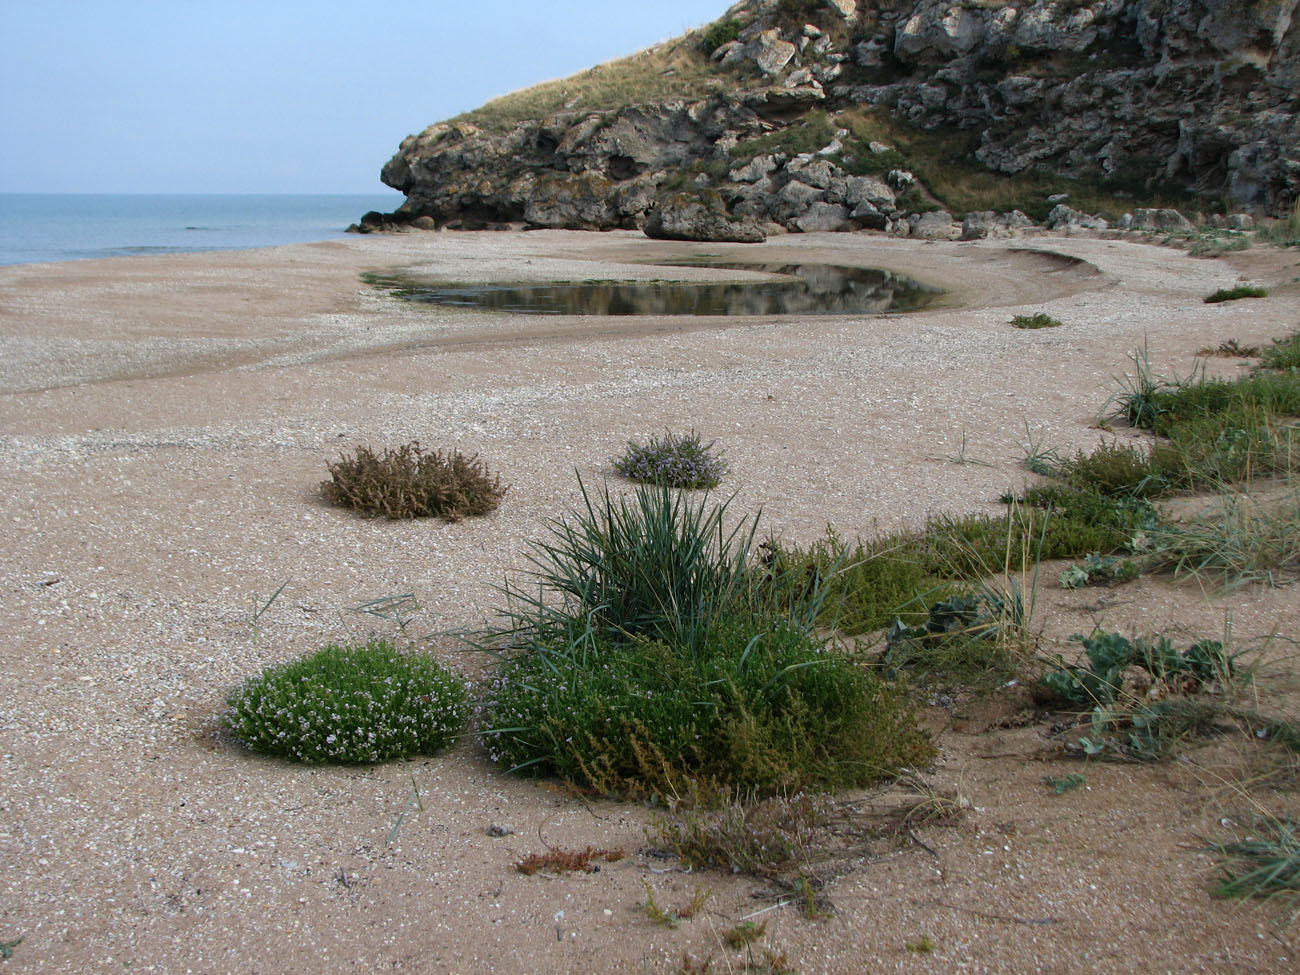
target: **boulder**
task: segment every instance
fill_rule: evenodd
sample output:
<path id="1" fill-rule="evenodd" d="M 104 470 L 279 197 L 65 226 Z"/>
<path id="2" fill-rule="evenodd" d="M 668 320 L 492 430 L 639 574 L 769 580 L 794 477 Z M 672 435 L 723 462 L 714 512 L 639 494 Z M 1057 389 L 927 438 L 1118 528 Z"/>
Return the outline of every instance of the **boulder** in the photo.
<path id="1" fill-rule="evenodd" d="M 647 236 L 658 239 L 716 242 L 756 243 L 766 239 L 765 233 L 752 221 L 734 218 L 728 214 L 716 194 L 696 194 L 682 192 L 660 197 L 649 215 L 644 230 Z"/>
<path id="2" fill-rule="evenodd" d="M 1176 209 L 1149 209 L 1139 208 L 1134 211 L 1127 229 L 1142 231 L 1195 233 L 1195 226 Z"/>
<path id="3" fill-rule="evenodd" d="M 1110 224 L 1103 218 L 1086 214 L 1072 208 L 1062 202 L 1056 205 L 1049 213 L 1046 224 L 1051 229 L 1072 231 L 1081 229 L 1098 230 L 1106 230 Z"/>
<path id="4" fill-rule="evenodd" d="M 913 214 L 907 220 L 910 230 L 909 236 L 930 240 L 947 240 L 956 239 L 960 234 L 960 229 L 953 221 L 952 215 L 945 211 L 939 210 L 920 214 Z"/>
<path id="5" fill-rule="evenodd" d="M 850 225 L 848 209 L 842 205 L 825 202 L 814 202 L 803 215 L 794 220 L 794 224 L 800 231 L 808 233 L 846 230 Z"/>

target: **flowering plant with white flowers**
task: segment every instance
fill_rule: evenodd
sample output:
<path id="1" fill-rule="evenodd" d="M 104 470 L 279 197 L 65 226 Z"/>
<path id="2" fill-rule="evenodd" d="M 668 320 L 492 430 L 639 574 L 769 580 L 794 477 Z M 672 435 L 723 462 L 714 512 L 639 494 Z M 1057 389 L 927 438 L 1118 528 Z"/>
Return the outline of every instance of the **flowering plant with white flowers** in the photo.
<path id="1" fill-rule="evenodd" d="M 316 653 L 281 666 L 270 667 L 229 693 L 222 724 L 251 750 L 305 763 L 374 763 L 402 757 L 432 754 L 448 746 L 465 728 L 469 713 L 465 684 L 430 657 L 401 652 L 383 640 L 356 646 L 329 645 Z"/>

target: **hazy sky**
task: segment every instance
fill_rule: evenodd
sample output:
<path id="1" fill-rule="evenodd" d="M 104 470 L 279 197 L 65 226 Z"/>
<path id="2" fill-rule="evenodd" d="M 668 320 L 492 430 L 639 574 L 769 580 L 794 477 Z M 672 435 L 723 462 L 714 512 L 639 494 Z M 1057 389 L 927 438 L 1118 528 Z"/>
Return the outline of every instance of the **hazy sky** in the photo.
<path id="1" fill-rule="evenodd" d="M 616 0 L 467 0 L 167 0 L 0 0 L 0 192 L 383 193 L 377 173 L 405 136 L 499 95 L 638 50 L 722 16 L 732 0 L 655 0 L 630 4 Z"/>

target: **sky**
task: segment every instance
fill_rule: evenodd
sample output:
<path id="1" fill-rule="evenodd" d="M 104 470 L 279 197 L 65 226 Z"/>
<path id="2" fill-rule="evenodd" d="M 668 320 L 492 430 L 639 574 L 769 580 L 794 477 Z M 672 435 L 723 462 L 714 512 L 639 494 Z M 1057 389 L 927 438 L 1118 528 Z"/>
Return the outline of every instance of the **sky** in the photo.
<path id="1" fill-rule="evenodd" d="M 405 136 L 498 96 L 637 51 L 721 17 L 732 0 L 653 0 L 647 4 L 607 0 L 494 0 L 485 4 L 462 0 L 168 0 L 0 0 L 0 193 L 384 193 L 378 173 Z"/>

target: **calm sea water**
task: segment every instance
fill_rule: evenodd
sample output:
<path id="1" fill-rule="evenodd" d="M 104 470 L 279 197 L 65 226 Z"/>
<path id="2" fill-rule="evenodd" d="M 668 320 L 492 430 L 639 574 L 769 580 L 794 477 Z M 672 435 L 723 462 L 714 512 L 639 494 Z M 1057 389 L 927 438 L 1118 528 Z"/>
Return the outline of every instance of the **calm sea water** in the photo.
<path id="1" fill-rule="evenodd" d="M 0 265 L 124 256 L 135 256 L 263 247 L 337 237 L 368 210 L 392 211 L 404 198 L 392 192 L 367 195 L 176 195 L 0 194 Z"/>

